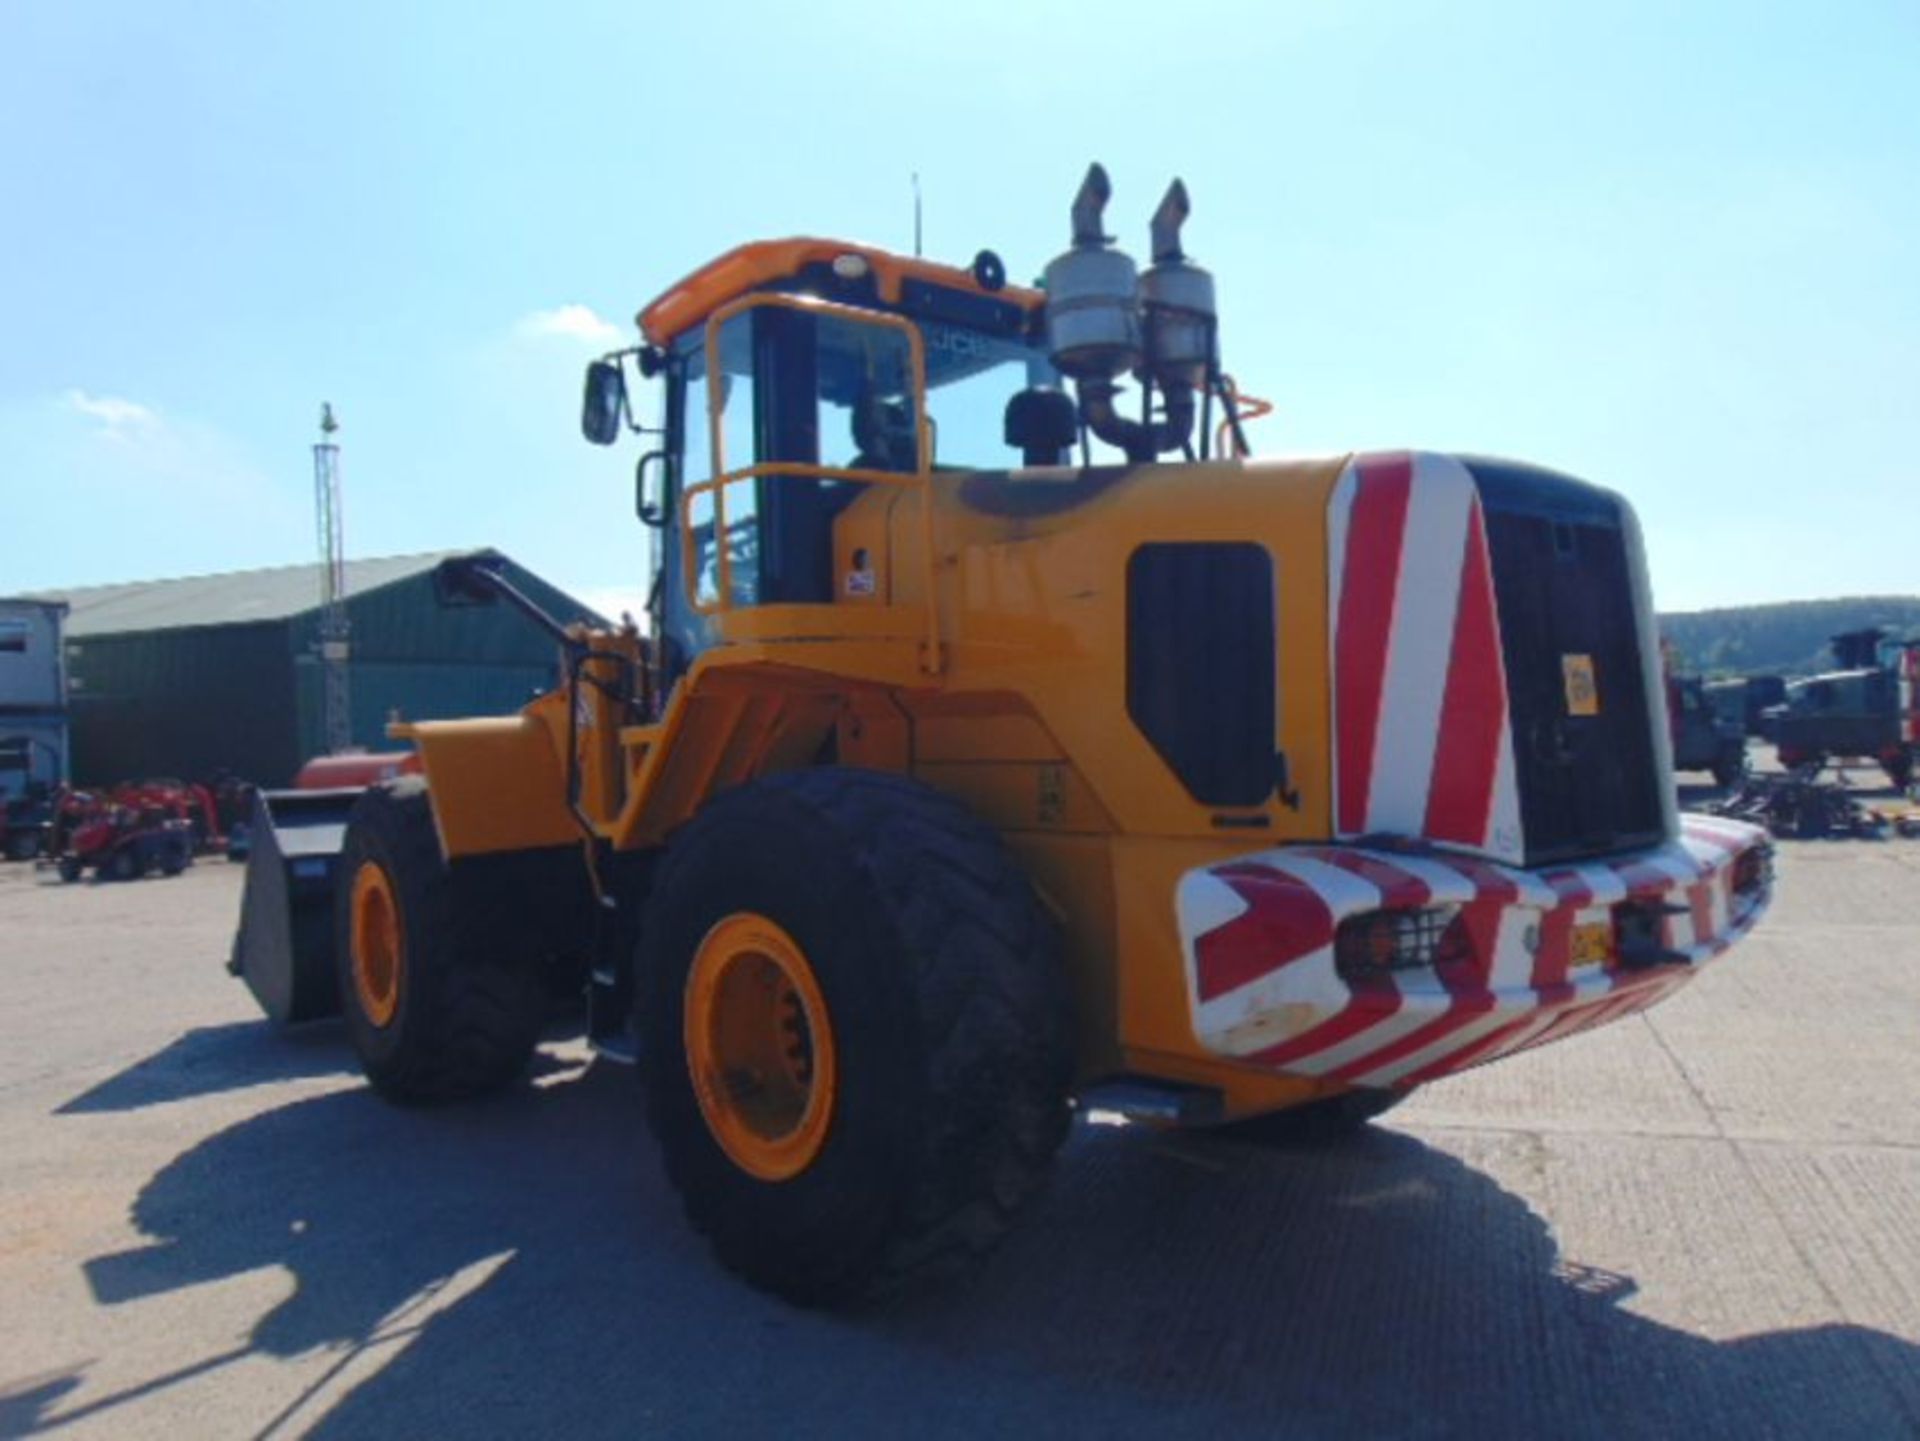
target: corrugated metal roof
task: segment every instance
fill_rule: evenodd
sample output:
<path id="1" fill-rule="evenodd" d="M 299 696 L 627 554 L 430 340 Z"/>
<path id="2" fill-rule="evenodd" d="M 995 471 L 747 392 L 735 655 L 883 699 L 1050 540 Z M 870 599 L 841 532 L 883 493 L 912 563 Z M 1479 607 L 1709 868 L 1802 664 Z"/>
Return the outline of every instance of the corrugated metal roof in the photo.
<path id="1" fill-rule="evenodd" d="M 316 563 L 213 575 L 107 585 L 37 593 L 33 599 L 65 601 L 71 608 L 65 629 L 68 638 L 281 620 L 319 608 L 321 566 Z M 450 556 L 472 554 L 472 550 L 452 550 L 346 561 L 346 594 L 351 597 L 422 574 Z"/>

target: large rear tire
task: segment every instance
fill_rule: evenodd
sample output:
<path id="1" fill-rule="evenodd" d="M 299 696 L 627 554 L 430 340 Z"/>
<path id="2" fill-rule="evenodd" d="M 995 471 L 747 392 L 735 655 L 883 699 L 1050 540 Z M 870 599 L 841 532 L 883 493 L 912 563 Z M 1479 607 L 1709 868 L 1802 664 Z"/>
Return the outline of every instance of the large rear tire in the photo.
<path id="1" fill-rule="evenodd" d="M 350 812 L 335 901 L 335 954 L 340 997 L 350 1039 L 373 1086 L 390 1099 L 408 1104 L 458 1100 L 497 1089 L 522 1074 L 538 1040 L 545 1013 L 545 996 L 537 966 L 463 931 L 423 779 L 411 776 L 367 791 Z"/>
<path id="2" fill-rule="evenodd" d="M 1040 1184 L 1068 1128 L 1071 1048 L 1067 992 L 1053 931 L 1022 871 L 996 834 L 958 804 L 910 780 L 875 772 L 827 768 L 777 776 L 719 796 L 676 836 L 657 875 L 636 963 L 637 1017 L 649 1119 L 690 1220 L 728 1266 L 753 1284 L 804 1305 L 839 1305 L 956 1270 L 992 1247 Z"/>

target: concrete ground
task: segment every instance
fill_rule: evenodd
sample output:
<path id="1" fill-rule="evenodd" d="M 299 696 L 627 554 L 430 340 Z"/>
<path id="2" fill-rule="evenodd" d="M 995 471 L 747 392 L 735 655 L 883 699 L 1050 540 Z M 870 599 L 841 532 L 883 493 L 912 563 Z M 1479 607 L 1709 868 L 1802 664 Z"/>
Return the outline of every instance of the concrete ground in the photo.
<path id="1" fill-rule="evenodd" d="M 1896 1436 L 1920 1429 L 1920 841 L 1784 845 L 1776 913 L 1742 949 L 1652 1015 L 1430 1088 L 1361 1140 L 1318 1155 L 1089 1123 L 1072 1138 L 1050 1191 L 985 1271 L 967 1284 L 852 1317 L 802 1313 L 749 1291 L 720 1271 L 683 1224 L 640 1121 L 630 1073 L 552 1046 L 534 1083 L 494 1102 L 422 1115 L 390 1108 L 363 1089 L 337 1028 L 289 1039 L 270 1032 L 224 970 L 241 872 L 216 859 L 175 880 L 62 887 L 20 865 L 0 867 L 0 1434 L 77 1436 L 1208 1435 Z"/>

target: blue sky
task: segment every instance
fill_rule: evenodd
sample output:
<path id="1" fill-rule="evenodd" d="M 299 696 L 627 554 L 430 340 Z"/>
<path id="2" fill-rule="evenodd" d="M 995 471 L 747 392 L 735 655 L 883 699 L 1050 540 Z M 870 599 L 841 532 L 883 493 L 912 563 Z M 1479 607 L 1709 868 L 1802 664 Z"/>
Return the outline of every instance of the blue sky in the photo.
<path id="1" fill-rule="evenodd" d="M 565 4 L 504 17 L 474 5 L 161 6 L 70 1 L 0 10 L 0 591 L 300 562 L 314 551 L 309 446 L 323 398 L 340 411 L 352 554 L 492 544 L 590 599 L 640 591 L 646 549 L 630 508 L 632 456 L 588 448 L 575 429 L 580 368 L 677 276 L 742 239 L 809 232 L 909 245 L 911 173 L 923 176 L 928 253 L 962 261 L 989 244 L 1024 278 L 1065 243 L 1067 202 L 1090 158 L 1114 173 L 1113 227 L 1143 251 L 1147 212 L 1175 173 L 1194 194 L 1188 248 L 1218 276 L 1228 367 L 1281 408 L 1254 433 L 1265 453 L 1416 445 L 1521 455 L 1621 488 L 1641 510 L 1664 608 L 1843 593 L 1916 591 L 1913 430 L 1920 394 L 1920 5 L 1185 4 Z"/>

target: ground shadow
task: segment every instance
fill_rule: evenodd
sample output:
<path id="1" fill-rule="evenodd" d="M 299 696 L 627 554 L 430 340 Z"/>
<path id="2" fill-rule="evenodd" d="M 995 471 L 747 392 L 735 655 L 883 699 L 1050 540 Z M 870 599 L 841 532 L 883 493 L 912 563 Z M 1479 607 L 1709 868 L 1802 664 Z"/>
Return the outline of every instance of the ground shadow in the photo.
<path id="1" fill-rule="evenodd" d="M 0 1388 L 0 1438 L 28 1435 L 52 1407 L 81 1384 L 85 1367 L 74 1368 L 20 1378 Z"/>
<path id="2" fill-rule="evenodd" d="M 359 1073 L 359 1064 L 350 1047 L 342 1023 L 325 1019 L 285 1029 L 259 1019 L 198 1028 L 184 1033 L 161 1050 L 129 1066 L 58 1107 L 56 1115 L 129 1111 L 236 1089 L 287 1081 Z M 528 1075 L 535 1079 L 573 1068 L 544 1050 L 535 1056 Z"/>
<path id="3" fill-rule="evenodd" d="M 256 1085 L 344 1073 L 356 1067 L 340 1025 L 325 1023 L 283 1031 L 258 1020 L 197 1028 L 185 1033 L 160 1051 L 124 1069 L 62 1105 L 55 1114 L 118 1112 Z"/>
<path id="4" fill-rule="evenodd" d="M 748 1291 L 713 1266 L 659 1175 L 625 1071 L 600 1065 L 478 1108 L 401 1112 L 356 1089 L 305 1099 L 247 1120 L 182 1154 L 144 1187 L 132 1215 L 148 1244 L 86 1263 L 95 1298 L 109 1307 L 275 1264 L 291 1271 L 297 1289 L 257 1320 L 243 1351 L 280 1356 L 387 1341 L 399 1354 L 319 1414 L 287 1413 L 288 1424 L 325 1435 L 632 1436 L 640 1434 L 1043 1435 L 1392 1434 L 1798 1436 L 1910 1433 L 1920 1422 L 1920 1347 L 1863 1327 L 1827 1326 L 1716 1344 L 1621 1309 L 1634 1281 L 1561 1257 L 1545 1224 L 1523 1201 L 1441 1150 L 1386 1131 L 1327 1153 L 1301 1153 L 1101 1126 L 1079 1127 L 1047 1199 L 973 1282 L 851 1317 L 802 1313 Z M 485 1277 L 415 1329 L 405 1319 L 421 1295 L 460 1273 Z M 112 1399 L 54 1396 L 28 1426 L 111 1412 Z"/>

